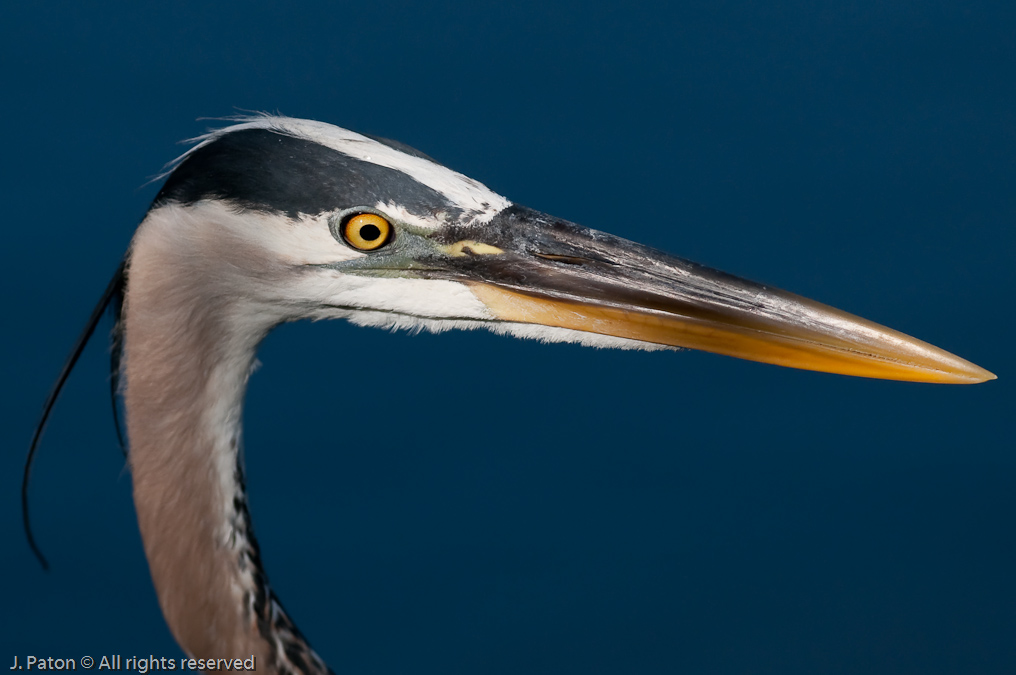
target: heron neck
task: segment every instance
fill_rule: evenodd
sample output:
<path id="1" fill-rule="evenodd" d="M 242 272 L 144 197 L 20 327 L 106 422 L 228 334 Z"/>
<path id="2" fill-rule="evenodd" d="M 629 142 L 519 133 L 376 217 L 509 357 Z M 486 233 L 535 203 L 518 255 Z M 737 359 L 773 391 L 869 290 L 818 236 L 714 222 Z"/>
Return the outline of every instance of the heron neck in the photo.
<path id="1" fill-rule="evenodd" d="M 203 266 L 199 258 L 208 252 L 180 250 L 147 220 L 133 242 L 123 317 L 124 343 L 124 395 L 135 503 L 143 542 L 161 608 L 176 640 L 194 658 L 257 658 L 258 671 L 273 673 L 323 673 L 329 671 L 293 625 L 268 586 L 248 513 L 240 447 L 242 410 L 247 381 L 258 343 L 277 321 L 235 288 L 223 288 L 224 279 L 200 278 L 204 270 L 220 268 L 221 258 Z"/>

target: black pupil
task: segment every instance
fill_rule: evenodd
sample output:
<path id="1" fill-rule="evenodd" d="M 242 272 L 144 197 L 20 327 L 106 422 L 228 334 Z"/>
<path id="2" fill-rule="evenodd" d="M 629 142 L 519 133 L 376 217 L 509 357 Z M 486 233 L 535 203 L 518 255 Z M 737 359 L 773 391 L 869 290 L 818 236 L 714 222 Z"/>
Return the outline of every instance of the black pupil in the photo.
<path id="1" fill-rule="evenodd" d="M 377 239 L 381 236 L 381 230 L 375 224 L 366 224 L 359 229 L 359 236 L 366 241 L 373 241 Z"/>

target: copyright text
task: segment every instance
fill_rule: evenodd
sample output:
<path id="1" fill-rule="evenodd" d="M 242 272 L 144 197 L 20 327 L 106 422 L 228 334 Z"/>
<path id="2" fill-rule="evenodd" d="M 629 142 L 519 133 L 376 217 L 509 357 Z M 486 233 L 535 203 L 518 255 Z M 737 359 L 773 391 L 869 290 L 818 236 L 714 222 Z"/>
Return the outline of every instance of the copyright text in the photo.
<path id="1" fill-rule="evenodd" d="M 205 659 L 183 658 L 123 656 L 116 654 L 102 656 L 97 659 L 90 656 L 83 656 L 79 658 L 60 658 L 29 655 L 21 659 L 15 654 L 11 670 L 67 671 L 90 670 L 129 671 L 143 674 L 153 671 L 193 670 L 231 672 L 256 671 L 256 657 L 252 655 L 246 658 L 227 658 Z"/>

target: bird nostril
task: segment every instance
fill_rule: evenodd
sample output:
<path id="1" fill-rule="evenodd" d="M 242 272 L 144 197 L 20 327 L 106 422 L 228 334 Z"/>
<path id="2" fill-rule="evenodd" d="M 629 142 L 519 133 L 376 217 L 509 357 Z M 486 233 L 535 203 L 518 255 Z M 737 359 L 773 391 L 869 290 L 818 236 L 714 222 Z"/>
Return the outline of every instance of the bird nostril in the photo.
<path id="1" fill-rule="evenodd" d="M 589 261 L 584 258 L 572 256 L 552 254 L 534 253 L 535 256 L 543 259 L 555 261 L 573 265 L 580 265 Z"/>

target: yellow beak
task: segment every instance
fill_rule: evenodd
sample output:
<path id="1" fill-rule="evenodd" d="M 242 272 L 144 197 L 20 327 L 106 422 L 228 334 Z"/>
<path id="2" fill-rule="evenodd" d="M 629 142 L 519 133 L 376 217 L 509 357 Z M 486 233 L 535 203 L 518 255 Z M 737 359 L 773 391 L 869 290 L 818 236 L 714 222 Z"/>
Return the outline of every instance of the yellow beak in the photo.
<path id="1" fill-rule="evenodd" d="M 515 205 L 485 227 L 485 241 L 445 238 L 436 256 L 427 258 L 432 266 L 427 276 L 454 279 L 466 284 L 497 320 L 551 326 L 710 352 L 789 367 L 864 377 L 923 382 L 971 384 L 996 379 L 992 373 L 948 352 L 888 328 L 794 294 L 737 277 L 613 236 L 573 224 Z"/>
<path id="2" fill-rule="evenodd" d="M 771 326 L 769 330 L 730 322 L 703 319 L 637 308 L 599 305 L 590 302 L 540 297 L 488 284 L 473 284 L 470 289 L 500 320 L 554 326 L 660 344 L 701 350 L 734 357 L 795 368 L 864 377 L 919 382 L 970 384 L 995 379 L 995 375 L 972 363 L 920 340 L 804 298 L 796 298 L 800 305 L 829 318 L 839 330 L 822 334 L 806 324 L 789 320 L 781 326 Z"/>

